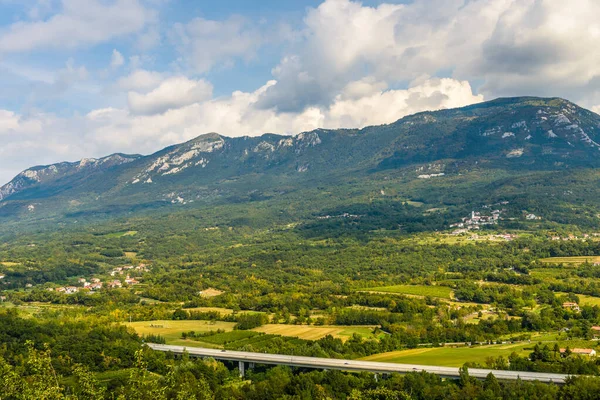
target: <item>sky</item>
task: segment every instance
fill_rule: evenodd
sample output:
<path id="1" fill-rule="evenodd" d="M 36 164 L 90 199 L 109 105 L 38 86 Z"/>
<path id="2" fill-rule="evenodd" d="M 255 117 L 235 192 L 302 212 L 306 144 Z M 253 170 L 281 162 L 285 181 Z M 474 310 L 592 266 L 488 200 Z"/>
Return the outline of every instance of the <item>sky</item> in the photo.
<path id="1" fill-rule="evenodd" d="M 233 137 L 266 133 L 295 134 L 317 128 L 347 128 L 390 123 L 415 112 L 463 106 L 499 97 L 528 95 L 566 98 L 600 113 L 600 1 L 594 0 L 285 0 L 0 0 L 0 185 L 28 167 L 116 153 L 147 154 L 211 131 Z"/>

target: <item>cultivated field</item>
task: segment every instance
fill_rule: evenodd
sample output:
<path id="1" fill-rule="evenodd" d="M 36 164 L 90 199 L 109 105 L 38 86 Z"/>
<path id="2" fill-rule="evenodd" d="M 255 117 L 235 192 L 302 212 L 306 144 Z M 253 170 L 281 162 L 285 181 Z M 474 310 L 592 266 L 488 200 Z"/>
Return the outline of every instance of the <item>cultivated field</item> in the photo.
<path id="1" fill-rule="evenodd" d="M 554 268 L 535 268 L 531 270 L 530 271 L 530 275 L 537 278 L 546 279 L 554 279 L 561 275 L 561 274 L 565 274 L 565 270 L 564 269 Z M 570 269 L 566 271 L 570 271 Z"/>
<path id="2" fill-rule="evenodd" d="M 514 352 L 523 357 L 527 357 L 533 350 L 536 343 L 548 346 L 551 350 L 557 342 L 561 348 L 567 347 L 574 348 L 598 348 L 598 341 L 576 340 L 565 340 L 555 333 L 537 333 L 532 335 L 531 342 L 510 343 L 494 345 L 453 347 L 421 348 L 397 351 L 373 355 L 361 359 L 363 360 L 385 362 L 460 367 L 469 362 L 474 362 L 484 365 L 489 356 L 496 358 L 500 356 L 507 358 Z"/>
<path id="3" fill-rule="evenodd" d="M 567 264 L 576 265 L 581 264 L 586 262 L 591 263 L 600 263 L 600 256 L 574 256 L 572 257 L 553 257 L 540 259 L 539 261 L 543 263 L 562 264 Z"/>
<path id="4" fill-rule="evenodd" d="M 593 306 L 600 306 L 600 297 L 596 297 L 587 295 L 580 294 L 576 294 L 576 295 L 579 299 L 579 305 L 582 306 L 586 305 Z M 567 293 L 561 292 L 555 292 L 555 296 L 560 296 L 567 295 Z"/>
<path id="5" fill-rule="evenodd" d="M 362 360 L 384 362 L 386 362 L 446 366 L 459 367 L 463 365 L 467 362 L 476 362 L 483 365 L 488 357 L 509 356 L 512 352 L 516 352 L 521 355 L 529 354 L 531 350 L 524 350 L 525 347 L 532 348 L 534 344 L 520 344 L 493 345 L 472 347 L 461 347 L 421 348 L 397 351 L 379 354 L 363 358 Z"/>
<path id="6" fill-rule="evenodd" d="M 600 306 L 600 298 L 591 296 L 578 294 L 577 296 L 579 297 L 580 301 L 579 300 L 580 305 L 599 306 Z"/>
<path id="7" fill-rule="evenodd" d="M 6 262 L 0 262 L 0 265 L 7 267 L 12 267 L 22 265 L 19 263 L 12 262 L 8 262 L 4 261 Z"/>
<path id="8" fill-rule="evenodd" d="M 217 312 L 222 314 L 223 315 L 230 315 L 234 313 L 234 310 L 226 308 L 216 307 L 196 307 L 192 308 L 187 308 L 184 310 L 192 312 L 194 311 L 199 312 Z M 253 311 L 238 311 L 238 314 L 256 314 L 261 313 L 263 312 Z"/>
<path id="9" fill-rule="evenodd" d="M 428 296 L 447 299 L 452 299 L 452 289 L 448 287 L 442 286 L 409 285 L 395 285 L 393 286 L 374 287 L 365 289 L 361 289 L 361 291 L 373 292 L 392 293 L 420 296 Z"/>
<path id="10" fill-rule="evenodd" d="M 198 332 L 205 332 L 221 330 L 232 331 L 235 324 L 233 322 L 190 320 L 179 321 L 167 320 L 155 320 L 153 321 L 143 321 L 128 323 L 124 324 L 133 328 L 141 336 L 153 334 L 162 336 L 166 339 L 167 343 L 171 344 L 173 340 L 180 340 L 182 332 L 187 332 L 191 331 Z"/>
<path id="11" fill-rule="evenodd" d="M 124 231 L 120 232 L 117 232 L 109 233 L 105 235 L 104 236 L 108 238 L 118 238 L 126 236 L 133 236 L 137 234 L 139 232 L 137 231 Z"/>
<path id="12" fill-rule="evenodd" d="M 207 288 L 209 289 L 205 289 L 200 292 L 200 296 L 203 297 L 208 298 L 217 296 L 222 294 L 224 292 L 217 289 L 211 288 Z"/>
<path id="13" fill-rule="evenodd" d="M 41 312 L 46 311 L 59 311 L 69 309 L 84 308 L 79 305 L 63 305 L 47 303 L 37 302 L 24 303 L 19 305 L 16 305 L 7 301 L 3 301 L 5 302 L 0 302 L 0 308 L 12 308 L 16 310 L 21 316 L 25 318 L 34 316 Z"/>
<path id="14" fill-rule="evenodd" d="M 349 339 L 355 332 L 366 338 L 373 337 L 372 331 L 375 327 L 365 326 L 355 326 L 351 327 L 345 326 L 319 326 L 297 325 L 273 324 L 269 324 L 254 329 L 252 331 L 291 337 L 296 337 L 307 340 L 317 340 L 329 335 L 345 340 Z"/>

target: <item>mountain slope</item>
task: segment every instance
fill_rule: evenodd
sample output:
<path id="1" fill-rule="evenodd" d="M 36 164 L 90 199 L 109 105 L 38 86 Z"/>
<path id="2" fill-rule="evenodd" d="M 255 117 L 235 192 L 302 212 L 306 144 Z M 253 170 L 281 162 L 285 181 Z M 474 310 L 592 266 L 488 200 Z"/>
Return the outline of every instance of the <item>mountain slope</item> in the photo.
<path id="1" fill-rule="evenodd" d="M 18 175 L 10 182 L 0 188 L 0 201 L 1 201 L 15 194 L 47 185 L 55 184 L 58 180 L 68 177 L 75 180 L 88 177 L 93 174 L 101 173 L 113 167 L 129 163 L 135 160 L 142 156 L 136 155 L 114 154 L 112 155 L 98 159 L 82 159 L 81 161 L 73 163 L 64 162 L 46 166 L 39 166 L 28 169 L 22 172 Z"/>
<path id="2" fill-rule="evenodd" d="M 78 163 L 64 163 L 28 169 L 0 189 L 0 217 L 11 219 L 20 216 L 35 218 L 57 217 L 101 210 L 105 214 L 125 210 L 131 211 L 174 204 L 243 202 L 264 199 L 286 192 L 308 190 L 317 182 L 335 185 L 340 182 L 359 188 L 361 179 L 381 179 L 384 171 L 399 171 L 405 182 L 441 175 L 462 174 L 470 168 L 502 169 L 508 171 L 540 171 L 598 167 L 600 152 L 600 116 L 562 99 L 527 98 L 500 99 L 463 108 L 421 113 L 406 117 L 392 124 L 360 129 L 316 130 L 293 136 L 266 134 L 260 137 L 227 138 L 214 133 L 203 135 L 185 143 L 172 146 L 148 156 L 118 154 L 97 160 L 83 160 Z"/>

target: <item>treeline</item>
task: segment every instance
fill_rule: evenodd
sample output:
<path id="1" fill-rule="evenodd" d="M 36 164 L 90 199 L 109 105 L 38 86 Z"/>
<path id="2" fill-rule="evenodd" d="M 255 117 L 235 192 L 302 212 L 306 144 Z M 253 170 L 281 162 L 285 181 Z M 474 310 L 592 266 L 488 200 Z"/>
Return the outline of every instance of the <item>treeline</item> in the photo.
<path id="1" fill-rule="evenodd" d="M 6 296 L 8 300 L 16 304 L 21 304 L 21 302 L 40 302 L 56 304 L 82 305 L 92 307 L 100 307 L 108 305 L 120 305 L 135 304 L 140 302 L 140 297 L 129 290 L 125 289 L 116 289 L 104 290 L 93 293 L 81 290 L 72 294 L 66 294 L 54 290 L 50 291 L 45 289 L 37 288 L 29 291 L 11 292 L 7 292 Z"/>
<path id="2" fill-rule="evenodd" d="M 228 399 L 253 400 L 300 399 L 323 400 L 379 400 L 383 399 L 428 400 L 456 399 L 467 400 L 483 399 L 576 400 L 593 399 L 600 389 L 600 380 L 592 378 L 571 378 L 562 386 L 537 382 L 512 381 L 506 382 L 498 381 L 491 373 L 483 382 L 470 377 L 468 367 L 461 368 L 459 378 L 454 380 L 444 380 L 438 376 L 422 372 L 403 375 L 391 374 L 385 379 L 377 379 L 370 373 L 353 374 L 334 370 L 299 372 L 286 367 L 260 368 L 248 371 L 246 381 L 236 377 L 237 371 L 228 371 L 222 363 L 198 360 L 192 361 L 186 358 L 178 362 L 162 355 L 158 358 L 150 351 L 137 350 L 132 368 L 121 379 L 101 382 L 84 364 L 74 364 L 67 371 L 72 378 L 65 381 L 54 367 L 54 357 L 50 349 L 37 350 L 30 344 L 21 364 L 15 366 L 8 363 L 0 356 L 0 392 L 5 400 L 47 399 L 60 400 L 106 400 L 116 398 L 120 400 L 223 400 Z"/>
<path id="3" fill-rule="evenodd" d="M 175 320 L 205 320 L 214 321 L 218 320 L 230 322 L 237 322 L 233 329 L 247 330 L 259 327 L 269 322 L 269 318 L 263 313 L 240 313 L 224 314 L 217 311 L 210 311 L 206 312 L 198 311 L 189 311 L 182 309 L 178 309 L 173 312 L 172 319 Z"/>
<path id="4" fill-rule="evenodd" d="M 0 309 L 0 355 L 8 362 L 15 365 L 19 364 L 27 351 L 26 343 L 30 341 L 36 344 L 38 350 L 42 350 L 45 344 L 51 347 L 56 357 L 53 360 L 53 367 L 61 373 L 65 373 L 73 362 L 87 365 L 90 370 L 97 371 L 120 370 L 132 366 L 134 361 L 134 354 L 141 344 L 140 339 L 137 335 L 121 325 L 108 324 L 104 322 L 94 322 L 94 319 L 76 320 L 49 318 L 41 321 L 32 318 L 26 319 L 19 317 L 16 311 L 12 309 Z"/>

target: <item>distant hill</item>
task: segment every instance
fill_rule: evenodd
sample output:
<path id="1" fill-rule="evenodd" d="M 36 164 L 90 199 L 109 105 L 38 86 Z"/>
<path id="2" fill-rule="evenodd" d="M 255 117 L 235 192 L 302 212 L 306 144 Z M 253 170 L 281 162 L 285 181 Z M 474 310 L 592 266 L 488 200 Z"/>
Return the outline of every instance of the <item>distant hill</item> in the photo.
<path id="1" fill-rule="evenodd" d="M 467 193 L 465 202 L 482 201 L 480 192 L 468 197 L 468 190 L 447 183 L 461 176 L 469 176 L 473 183 L 493 185 L 486 195 L 513 194 L 519 178 L 545 185 L 559 172 L 566 177 L 584 171 L 594 174 L 600 162 L 600 116 L 562 98 L 504 98 L 456 109 L 417 113 L 391 124 L 360 129 L 316 130 L 292 136 L 265 134 L 259 137 L 228 138 L 215 133 L 205 134 L 187 142 L 169 147 L 149 156 L 117 154 L 99 159 L 85 159 L 76 163 L 65 163 L 29 168 L 0 189 L 0 221 L 55 221 L 97 215 L 108 217 L 148 210 L 185 206 L 236 204 L 270 199 L 294 192 L 300 197 L 305 192 L 306 200 L 315 199 L 314 191 L 343 186 L 348 198 L 365 195 L 366 182 L 399 186 L 395 191 L 408 198 L 420 198 L 435 206 L 447 202 L 457 205 L 455 190 Z M 323 204 L 314 204 L 315 209 L 322 208 Z M 439 199 L 429 197 L 437 192 Z"/>

